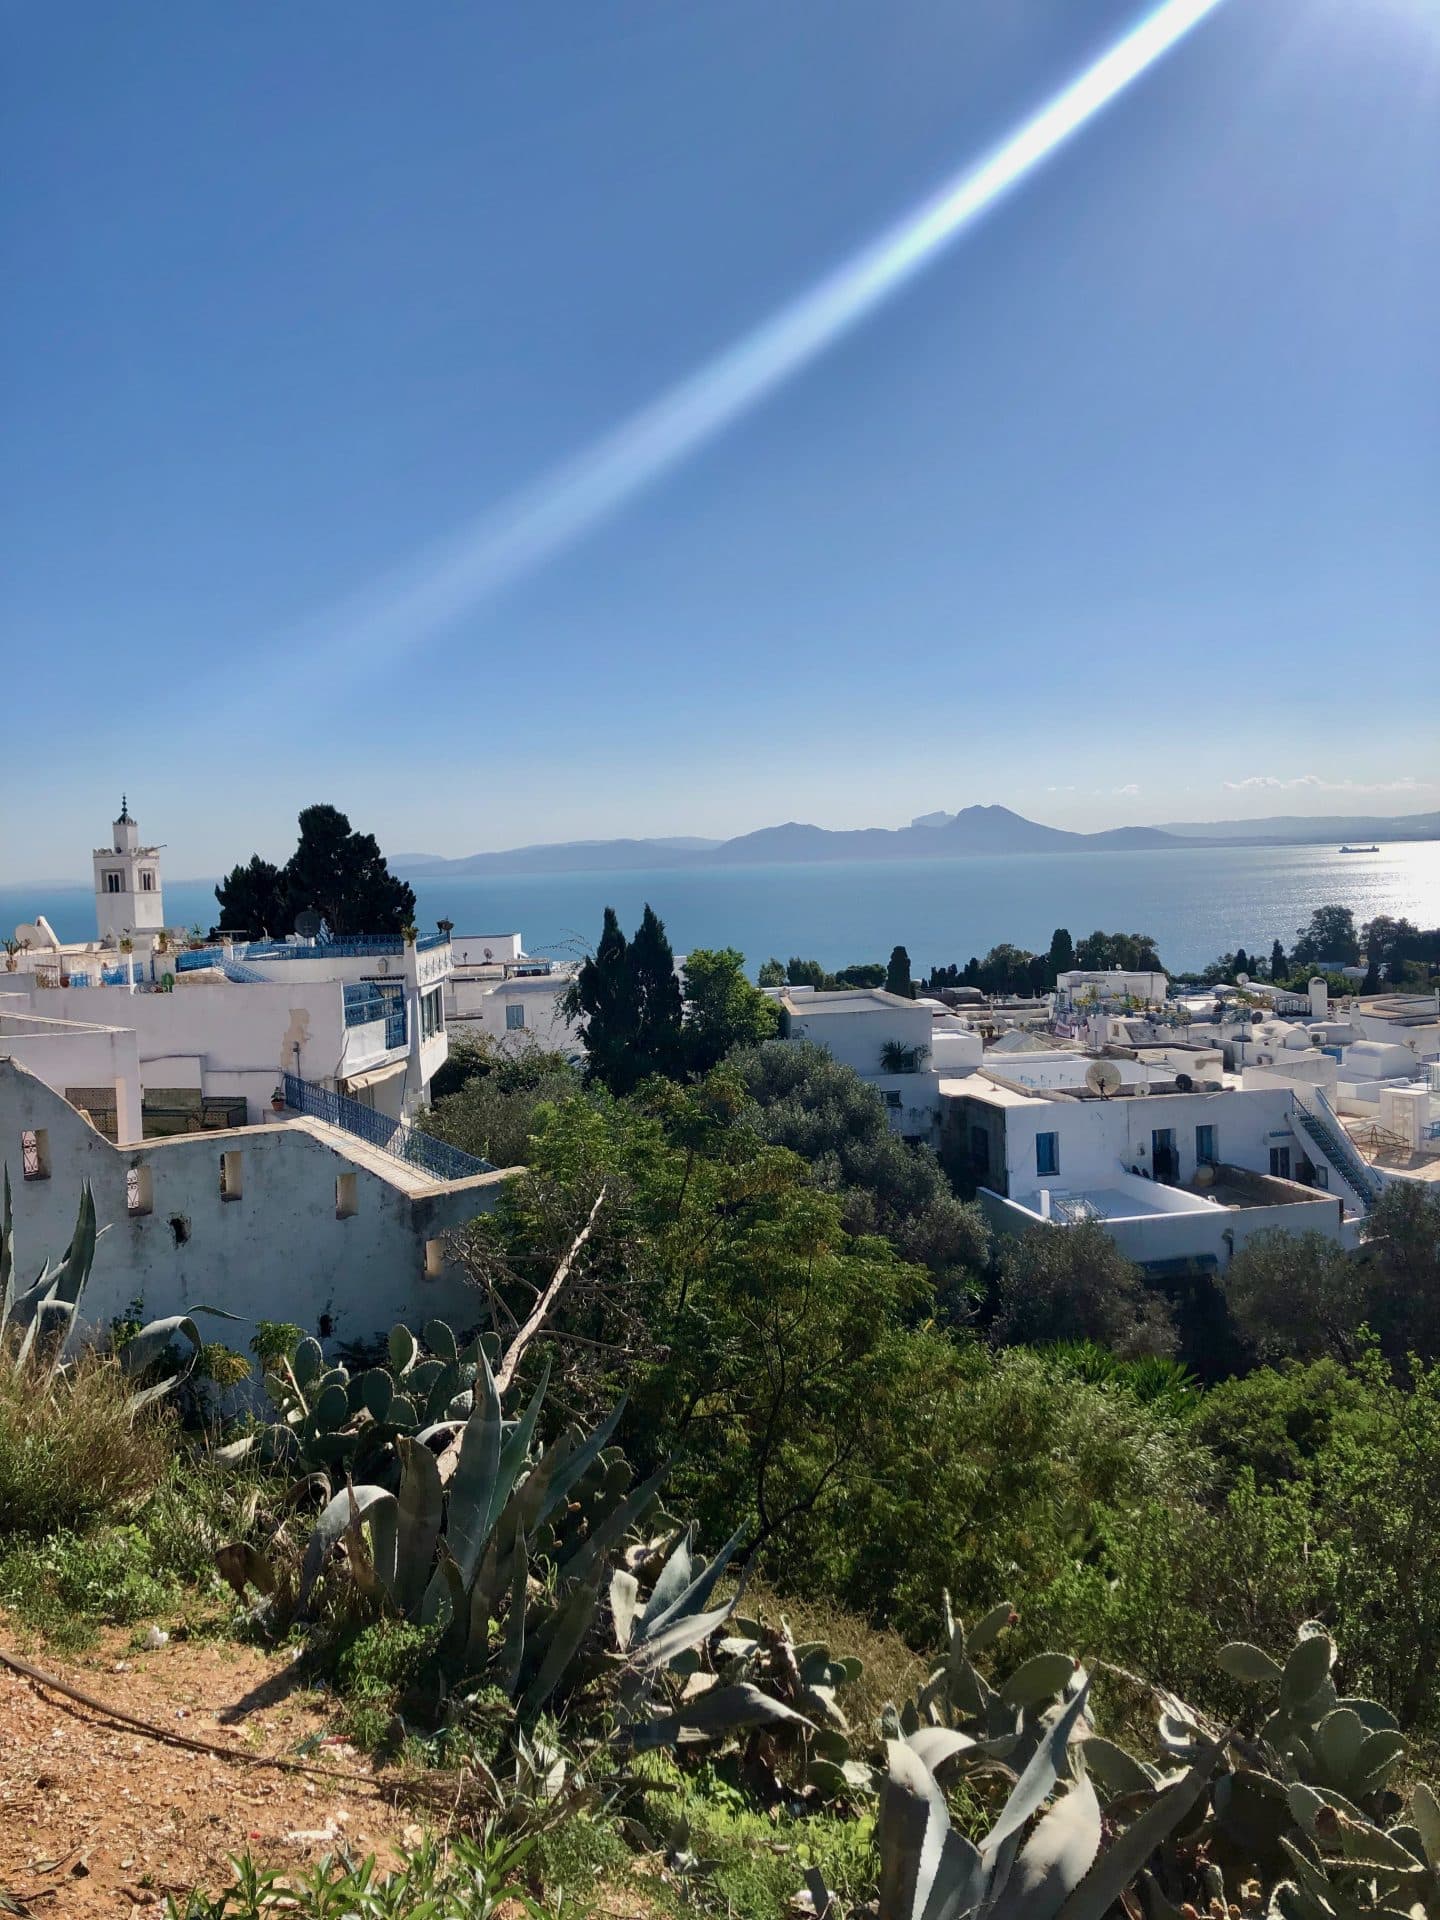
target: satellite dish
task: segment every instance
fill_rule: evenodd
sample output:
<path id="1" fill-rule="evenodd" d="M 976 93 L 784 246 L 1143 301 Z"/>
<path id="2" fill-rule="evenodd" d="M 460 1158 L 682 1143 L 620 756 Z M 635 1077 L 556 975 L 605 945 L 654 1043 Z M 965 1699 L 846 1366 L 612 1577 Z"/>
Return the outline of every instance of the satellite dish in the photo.
<path id="1" fill-rule="evenodd" d="M 1191 1075 L 1180 1071 L 1175 1078 L 1175 1085 L 1178 1092 L 1188 1093 L 1194 1090 L 1194 1081 Z"/>
<path id="2" fill-rule="evenodd" d="M 1246 972 L 1241 972 L 1236 974 L 1236 986 L 1243 988 L 1249 985 L 1250 981 L 1250 976 Z"/>
<path id="3" fill-rule="evenodd" d="M 1120 1090 L 1123 1082 L 1119 1068 L 1110 1060 L 1095 1060 L 1085 1074 L 1085 1083 L 1088 1089 L 1103 1099 L 1107 1099 Z"/>
<path id="4" fill-rule="evenodd" d="M 296 915 L 294 929 L 296 934 L 302 939 L 314 940 L 319 933 L 322 923 L 322 916 L 314 909 L 304 909 Z"/>

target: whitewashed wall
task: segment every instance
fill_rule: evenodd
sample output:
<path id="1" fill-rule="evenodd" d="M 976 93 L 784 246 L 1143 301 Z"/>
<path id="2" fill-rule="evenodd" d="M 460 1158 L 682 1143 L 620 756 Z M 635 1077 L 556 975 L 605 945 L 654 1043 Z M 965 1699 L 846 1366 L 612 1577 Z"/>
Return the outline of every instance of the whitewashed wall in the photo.
<path id="1" fill-rule="evenodd" d="M 241 1316 L 238 1328 L 216 1321 L 211 1336 L 243 1350 L 259 1319 L 290 1321 L 315 1330 L 326 1315 L 336 1340 L 369 1339 L 403 1318 L 414 1325 L 433 1314 L 465 1326 L 480 1319 L 478 1298 L 457 1269 L 426 1277 L 426 1244 L 496 1205 L 506 1176 L 498 1173 L 415 1194 L 338 1151 L 303 1122 L 157 1140 L 129 1150 L 114 1147 L 30 1073 L 0 1058 L 0 1159 L 9 1163 L 14 1201 L 16 1252 L 21 1271 L 38 1270 L 47 1255 L 63 1252 L 73 1227 L 82 1182 L 89 1179 L 103 1228 L 83 1309 L 88 1323 L 104 1326 L 138 1297 L 151 1318 L 208 1303 Z M 21 1179 L 21 1133 L 36 1127 L 47 1130 L 51 1175 L 42 1181 Z M 149 1169 L 154 1211 L 136 1218 L 126 1210 L 126 1174 L 131 1167 Z M 220 1191 L 221 1154 L 240 1152 L 241 1197 L 225 1200 Z M 337 1218 L 337 1177 L 354 1173 L 357 1211 L 349 1218 Z"/>

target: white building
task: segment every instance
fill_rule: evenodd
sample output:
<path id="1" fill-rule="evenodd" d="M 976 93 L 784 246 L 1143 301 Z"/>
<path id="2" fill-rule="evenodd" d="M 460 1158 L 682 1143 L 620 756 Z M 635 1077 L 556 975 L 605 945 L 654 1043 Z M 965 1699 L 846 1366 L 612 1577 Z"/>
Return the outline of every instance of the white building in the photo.
<path id="1" fill-rule="evenodd" d="M 777 991 L 783 1039 L 814 1042 L 877 1089 L 885 1103 L 891 1127 L 911 1143 L 939 1144 L 941 1072 L 961 1075 L 979 1064 L 982 1043 L 945 1009 L 876 989 L 813 992 L 786 988 Z"/>
<path id="2" fill-rule="evenodd" d="M 520 934 L 452 936 L 453 965 L 446 983 L 445 1007 L 447 1019 L 455 1035 L 482 1035 L 508 1049 L 535 1047 L 579 1058 L 584 1053 L 578 1023 L 569 1018 L 561 1004 L 579 968 L 574 964 L 533 957 L 524 953 Z"/>
<path id="3" fill-rule="evenodd" d="M 444 1234 L 493 1209 L 507 1175 L 428 1142 L 426 1167 L 315 1117 L 293 1116 L 260 1126 L 142 1141 L 134 1134 L 140 1099 L 133 1039 L 114 1030 L 0 1015 L 0 1158 L 11 1173 L 17 1258 L 34 1271 L 68 1244 L 83 1181 L 92 1186 L 101 1234 L 84 1306 L 86 1322 L 103 1327 L 139 1298 L 149 1318 L 207 1305 L 238 1315 L 243 1325 L 216 1335 L 242 1350 L 260 1319 L 290 1322 L 340 1341 L 370 1340 L 401 1319 L 413 1322 L 436 1315 L 464 1327 L 482 1318 L 479 1298 L 445 1251 Z M 101 1086 L 107 1073 L 126 1140 L 111 1141 L 47 1080 Z"/>
<path id="4" fill-rule="evenodd" d="M 138 824 L 129 814 L 127 797 L 122 796 L 122 809 L 112 828 L 111 844 L 94 850 L 93 858 L 98 938 L 103 945 L 117 946 L 122 937 L 131 937 L 148 947 L 150 939 L 165 928 L 160 867 L 160 847 L 140 844 Z"/>
<path id="5" fill-rule="evenodd" d="M 1352 1144 L 1320 1087 L 1281 1079 L 1253 1085 L 1217 1071 L 1202 1079 L 1164 1060 L 1106 1059 L 1060 1050 L 992 1058 L 965 1081 L 941 1081 L 949 1158 L 969 1169 L 987 1217 L 999 1231 L 1020 1232 L 1046 1223 L 1098 1218 L 1130 1258 L 1153 1267 L 1178 1259 L 1224 1267 L 1240 1244 L 1265 1227 L 1318 1232 L 1352 1245 L 1380 1184 Z"/>
<path id="6" fill-rule="evenodd" d="M 1116 1002 L 1132 1001 L 1142 1006 L 1162 1006 L 1169 995 L 1168 977 L 1161 971 L 1131 971 L 1115 968 L 1106 970 L 1075 969 L 1057 974 L 1056 987 L 1057 1006 L 1067 1008 L 1095 1006 Z"/>

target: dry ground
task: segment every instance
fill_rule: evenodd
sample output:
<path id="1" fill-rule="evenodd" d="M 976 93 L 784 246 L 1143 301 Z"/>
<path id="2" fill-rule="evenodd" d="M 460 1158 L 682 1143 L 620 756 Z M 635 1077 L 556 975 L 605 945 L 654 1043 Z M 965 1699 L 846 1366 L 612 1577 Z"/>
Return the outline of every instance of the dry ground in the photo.
<path id="1" fill-rule="evenodd" d="M 387 1857 L 415 1817 L 389 1804 L 366 1779 L 334 1781 L 230 1762 L 167 1744 L 115 1723 L 0 1666 L 0 1891 L 42 1920 L 142 1920 L 196 1884 L 216 1890 L 230 1879 L 229 1856 L 249 1849 L 267 1866 L 302 1864 L 338 1847 Z M 324 1731 L 332 1703 L 294 1686 L 288 1657 L 222 1642 L 178 1640 L 154 1651 L 134 1652 L 127 1631 L 112 1631 L 78 1660 L 20 1645 L 0 1615 L 0 1645 L 108 1703 L 160 1725 L 252 1755 L 293 1753 L 298 1742 Z M 366 1774 L 364 1759 L 323 1749 L 311 1756 L 315 1764 Z"/>

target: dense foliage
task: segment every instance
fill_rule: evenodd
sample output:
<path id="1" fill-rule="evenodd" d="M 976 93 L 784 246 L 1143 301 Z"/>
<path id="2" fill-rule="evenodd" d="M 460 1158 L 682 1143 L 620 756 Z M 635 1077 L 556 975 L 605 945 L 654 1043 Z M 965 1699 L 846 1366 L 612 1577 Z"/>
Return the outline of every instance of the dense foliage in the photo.
<path id="1" fill-rule="evenodd" d="M 282 869 L 254 854 L 248 863 L 238 864 L 215 889 L 222 928 L 283 936 L 293 931 L 296 915 L 307 909 L 320 913 L 334 934 L 396 934 L 413 921 L 416 905 L 413 889 L 392 874 L 374 836 L 353 830 L 346 815 L 331 805 L 320 804 L 301 810 L 297 848 Z"/>

